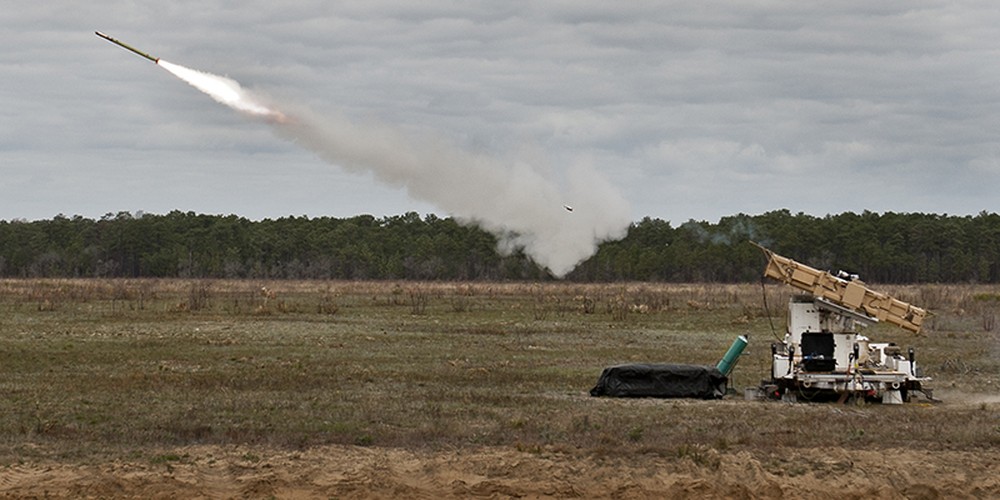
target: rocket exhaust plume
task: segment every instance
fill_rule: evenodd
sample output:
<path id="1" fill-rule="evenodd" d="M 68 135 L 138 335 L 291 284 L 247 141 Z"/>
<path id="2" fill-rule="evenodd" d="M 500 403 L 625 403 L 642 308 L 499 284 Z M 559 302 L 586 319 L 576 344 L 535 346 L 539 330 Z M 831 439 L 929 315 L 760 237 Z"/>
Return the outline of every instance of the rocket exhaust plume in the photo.
<path id="1" fill-rule="evenodd" d="M 440 139 L 409 135 L 400 129 L 378 124 L 359 124 L 338 116 L 318 116 L 303 109 L 287 116 L 244 89 L 235 80 L 183 67 L 148 55 L 97 31 L 102 37 L 148 59 L 221 103 L 245 114 L 266 119 L 275 129 L 276 134 L 310 150 L 326 161 L 354 172 L 372 172 L 377 179 L 392 186 L 405 188 L 409 195 L 438 206 L 460 221 L 478 225 L 498 237 L 500 252 L 509 253 L 520 248 L 537 263 L 561 278 L 596 252 L 599 242 L 623 238 L 630 222 L 628 203 L 595 169 L 583 167 L 573 169 L 568 177 L 568 192 L 562 193 L 554 182 L 526 163 L 503 161 L 463 150 Z M 572 208 L 564 203 L 573 200 Z"/>
<path id="2" fill-rule="evenodd" d="M 239 111 L 252 115 L 268 118 L 281 123 L 287 119 L 283 114 L 260 103 L 241 87 L 239 83 L 232 79 L 191 69 L 159 59 L 156 63 L 169 72 L 210 96 L 217 101 Z"/>

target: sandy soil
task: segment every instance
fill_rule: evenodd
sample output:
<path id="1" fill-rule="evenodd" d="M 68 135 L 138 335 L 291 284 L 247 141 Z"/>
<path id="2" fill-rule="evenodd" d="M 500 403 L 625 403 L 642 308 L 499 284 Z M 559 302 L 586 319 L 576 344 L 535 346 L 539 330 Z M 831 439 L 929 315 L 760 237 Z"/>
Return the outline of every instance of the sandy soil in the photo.
<path id="1" fill-rule="evenodd" d="M 714 450 L 695 450 L 683 459 L 640 455 L 633 460 L 584 456 L 551 451 L 525 452 L 509 449 L 484 448 L 467 451 L 425 453 L 370 447 L 327 446 L 297 452 L 238 447 L 198 446 L 170 450 L 159 460 L 142 459 L 97 464 L 27 463 L 0 468 L 0 498 L 48 497 L 53 498 L 521 498 L 836 498 L 923 499 L 946 498 L 1000 498 L 1000 455 L 993 451 L 928 451 L 892 449 L 878 451 L 816 450 L 790 450 L 755 456 L 748 452 L 719 453 Z"/>

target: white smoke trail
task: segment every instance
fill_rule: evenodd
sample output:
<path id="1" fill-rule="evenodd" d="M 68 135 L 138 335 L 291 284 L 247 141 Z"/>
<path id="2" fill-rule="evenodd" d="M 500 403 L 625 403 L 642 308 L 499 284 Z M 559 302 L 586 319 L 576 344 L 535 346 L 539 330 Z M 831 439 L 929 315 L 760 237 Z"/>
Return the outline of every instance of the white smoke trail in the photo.
<path id="1" fill-rule="evenodd" d="M 234 80 L 178 66 L 161 60 L 160 65 L 221 103 L 248 114 L 267 118 L 279 135 L 312 151 L 328 162 L 358 172 L 370 171 L 381 181 L 393 186 L 405 188 L 411 196 L 434 204 L 458 219 L 478 225 L 500 238 L 500 251 L 508 252 L 520 247 L 536 262 L 558 277 L 564 276 L 580 263 L 595 254 L 599 242 L 623 238 L 630 222 L 628 202 L 593 168 L 576 168 L 569 172 L 568 193 L 562 194 L 553 182 L 526 163 L 507 163 L 467 152 L 438 139 L 410 136 L 397 129 L 382 125 L 354 123 L 342 117 L 318 117 L 307 111 L 298 111 L 288 117 L 249 94 Z M 563 208 L 568 201 L 574 208 Z"/>
<path id="2" fill-rule="evenodd" d="M 156 63 L 164 69 L 210 96 L 217 101 L 239 111 L 258 116 L 284 119 L 282 114 L 259 103 L 243 89 L 239 83 L 232 79 L 180 66 L 158 58 Z"/>

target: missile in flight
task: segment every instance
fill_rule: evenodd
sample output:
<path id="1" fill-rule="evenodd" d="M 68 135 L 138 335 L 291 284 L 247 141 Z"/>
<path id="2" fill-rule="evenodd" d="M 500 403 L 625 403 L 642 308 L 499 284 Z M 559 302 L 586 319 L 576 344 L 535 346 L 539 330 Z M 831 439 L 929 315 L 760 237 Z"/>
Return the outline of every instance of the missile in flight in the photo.
<path id="1" fill-rule="evenodd" d="M 151 61 L 155 63 L 159 63 L 159 58 L 156 58 L 133 47 L 107 35 L 99 31 L 95 31 L 96 35 L 104 39 L 130 51 Z"/>

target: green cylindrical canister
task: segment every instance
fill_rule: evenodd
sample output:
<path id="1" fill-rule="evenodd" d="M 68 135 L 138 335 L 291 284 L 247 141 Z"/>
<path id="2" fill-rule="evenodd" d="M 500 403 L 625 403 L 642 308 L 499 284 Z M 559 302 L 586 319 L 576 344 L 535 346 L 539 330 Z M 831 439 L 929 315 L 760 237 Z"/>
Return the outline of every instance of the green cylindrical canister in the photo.
<path id="1" fill-rule="evenodd" d="M 724 375 L 729 376 L 734 367 L 736 362 L 743 352 L 748 342 L 747 336 L 739 335 L 733 343 L 724 356 L 717 365 L 717 369 Z"/>

